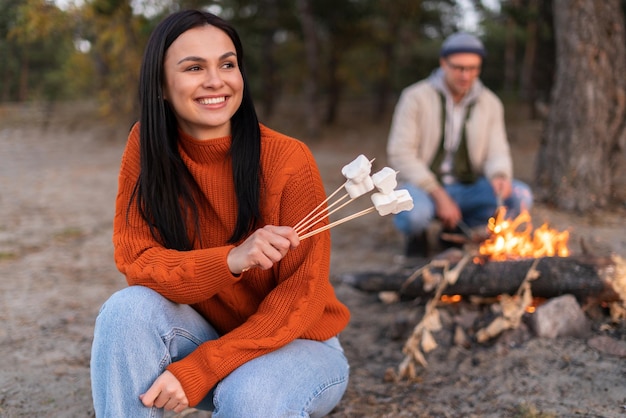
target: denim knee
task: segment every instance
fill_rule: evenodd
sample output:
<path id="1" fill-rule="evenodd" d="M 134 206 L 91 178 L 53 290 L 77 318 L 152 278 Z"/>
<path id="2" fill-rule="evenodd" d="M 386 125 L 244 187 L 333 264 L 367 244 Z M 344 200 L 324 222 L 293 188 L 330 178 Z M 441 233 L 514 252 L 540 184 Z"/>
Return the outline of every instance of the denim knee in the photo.
<path id="1" fill-rule="evenodd" d="M 513 188 L 511 196 L 508 200 L 511 202 L 505 202 L 509 208 L 509 216 L 517 216 L 523 210 L 531 210 L 534 201 L 534 197 L 531 188 L 525 183 L 518 180 L 513 180 Z"/>
<path id="2" fill-rule="evenodd" d="M 131 318 L 131 316 L 137 315 L 140 317 L 146 316 L 150 310 L 159 305 L 157 301 L 163 297 L 153 290 L 143 286 L 131 286 L 122 289 L 111 295 L 108 300 L 104 303 L 100 309 L 99 316 L 115 316 L 120 317 L 119 320 L 127 320 L 133 322 L 136 318 Z"/>
<path id="3" fill-rule="evenodd" d="M 427 228 L 434 218 L 435 214 L 435 208 L 434 203 L 428 193 L 421 189 L 409 183 L 405 183 L 400 186 L 407 190 L 411 196 L 415 207 L 409 211 L 404 211 L 395 215 L 393 221 L 396 228 L 406 235 L 422 233 Z"/>

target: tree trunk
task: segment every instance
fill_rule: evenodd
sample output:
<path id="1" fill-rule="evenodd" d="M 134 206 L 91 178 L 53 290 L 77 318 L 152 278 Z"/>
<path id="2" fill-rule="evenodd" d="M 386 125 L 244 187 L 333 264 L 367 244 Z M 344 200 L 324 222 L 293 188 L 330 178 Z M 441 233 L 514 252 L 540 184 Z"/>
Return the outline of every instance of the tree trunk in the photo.
<path id="1" fill-rule="evenodd" d="M 319 45 L 315 22 L 311 6 L 310 0 L 297 0 L 297 9 L 303 32 L 308 75 L 305 81 L 305 85 L 306 107 L 305 106 L 307 132 L 310 137 L 315 138 L 319 136 L 320 115 L 318 109 L 318 100 L 319 58 Z"/>
<path id="2" fill-rule="evenodd" d="M 342 85 L 339 74 L 340 60 L 340 54 L 344 51 L 340 51 L 337 47 L 338 42 L 332 42 L 333 45 L 330 46 L 330 56 L 328 64 L 328 88 L 326 110 L 324 121 L 326 125 L 332 125 L 336 122 L 339 109 L 339 104 L 341 95 Z"/>
<path id="3" fill-rule="evenodd" d="M 526 37 L 520 82 L 520 89 L 521 97 L 530 104 L 531 109 L 534 109 L 535 91 L 533 80 L 533 69 L 535 65 L 535 60 L 538 40 L 539 4 L 539 0 L 529 0 L 528 9 L 529 18 L 526 25 Z"/>
<path id="4" fill-rule="evenodd" d="M 504 91 L 514 91 L 516 84 L 516 39 L 517 25 L 513 16 L 509 15 L 506 22 L 505 31 L 504 72 Z M 509 3 L 509 7 L 515 10 L 519 9 L 519 0 L 511 0 Z"/>
<path id="5" fill-rule="evenodd" d="M 374 120 L 380 121 L 386 113 L 388 101 L 392 90 L 391 81 L 391 66 L 393 65 L 394 61 L 395 50 L 397 42 L 392 42 L 384 41 L 380 47 L 382 58 L 380 72 L 375 85 L 375 95 Z M 397 39 L 398 34 L 397 25 L 390 30 L 390 39 Z"/>
<path id="6" fill-rule="evenodd" d="M 614 283 L 623 282 L 626 278 L 617 276 L 620 270 L 613 259 L 606 257 L 545 257 L 540 259 L 536 267 L 541 277 L 531 282 L 532 296 L 550 298 L 570 293 L 580 300 L 599 300 L 605 302 L 612 302 L 621 300 Z M 455 284 L 446 287 L 443 294 L 448 295 L 495 297 L 502 294 L 514 294 L 524 279 L 535 259 L 526 259 L 515 261 L 505 261 L 478 263 L 469 263 L 464 266 Z M 418 268 L 411 270 L 390 273 L 378 272 L 369 272 L 344 275 L 343 281 L 358 289 L 370 292 L 391 291 L 399 291 L 403 297 L 410 298 L 434 295 L 434 289 L 424 288 L 424 275 L 420 274 L 412 281 L 406 281 Z M 431 268 L 431 274 L 441 273 L 442 268 Z"/>
<path id="7" fill-rule="evenodd" d="M 275 23 L 278 19 L 278 6 L 276 0 L 265 0 L 260 2 L 262 16 L 262 20 L 269 23 L 263 26 L 262 35 L 262 45 L 261 54 L 262 58 L 261 67 L 261 72 L 262 76 L 260 81 L 262 86 L 261 104 L 264 118 L 271 119 L 274 114 L 277 101 L 280 93 L 281 85 L 278 79 L 276 70 L 277 66 L 275 57 L 276 45 L 274 38 L 276 32 Z"/>
<path id="8" fill-rule="evenodd" d="M 624 20 L 619 0 L 554 0 L 554 8 L 557 61 L 556 81 L 552 89 L 550 111 L 538 155 L 536 176 L 537 196 L 544 199 L 562 209 L 588 212 L 594 208 L 606 206 L 616 193 L 614 172 L 625 151 L 620 146 L 626 133 L 626 50 L 624 32 Z"/>
<path id="9" fill-rule="evenodd" d="M 18 97 L 18 101 L 23 102 L 27 100 L 29 95 L 29 62 L 28 58 L 26 54 L 22 54 L 20 62 L 19 84 Z"/>

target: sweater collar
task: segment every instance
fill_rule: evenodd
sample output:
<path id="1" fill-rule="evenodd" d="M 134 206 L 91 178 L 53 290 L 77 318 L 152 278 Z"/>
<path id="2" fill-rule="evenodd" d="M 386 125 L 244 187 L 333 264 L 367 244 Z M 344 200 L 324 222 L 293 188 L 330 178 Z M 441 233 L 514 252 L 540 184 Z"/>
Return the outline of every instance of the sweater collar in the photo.
<path id="1" fill-rule="evenodd" d="M 184 153 L 195 162 L 213 162 L 222 160 L 230 157 L 231 136 L 227 136 L 208 140 L 202 140 L 195 138 L 180 130 L 179 131 L 179 146 Z"/>

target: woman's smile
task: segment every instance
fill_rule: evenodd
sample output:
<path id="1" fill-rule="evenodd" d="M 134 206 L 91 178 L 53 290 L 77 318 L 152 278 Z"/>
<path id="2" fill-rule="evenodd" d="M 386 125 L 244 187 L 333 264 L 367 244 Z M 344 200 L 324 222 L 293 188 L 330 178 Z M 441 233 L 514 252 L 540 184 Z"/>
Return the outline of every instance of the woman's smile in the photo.
<path id="1" fill-rule="evenodd" d="M 180 127 L 183 131 L 197 139 L 210 139 L 231 135 L 230 122 L 232 117 L 239 108 L 243 95 L 243 77 L 240 70 L 233 42 L 223 31 L 212 26 L 206 25 L 186 31 L 173 42 L 167 51 L 164 64 L 165 74 L 164 96 L 173 109 Z"/>

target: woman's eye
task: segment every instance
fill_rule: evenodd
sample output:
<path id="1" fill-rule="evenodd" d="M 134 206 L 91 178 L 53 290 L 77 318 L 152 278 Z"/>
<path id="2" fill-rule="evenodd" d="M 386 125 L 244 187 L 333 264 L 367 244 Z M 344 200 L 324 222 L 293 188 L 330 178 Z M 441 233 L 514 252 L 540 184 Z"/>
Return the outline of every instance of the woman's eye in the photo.
<path id="1" fill-rule="evenodd" d="M 187 71 L 198 71 L 202 68 L 200 66 L 194 65 L 194 66 L 189 67 L 188 66 Z"/>
<path id="2" fill-rule="evenodd" d="M 236 64 L 233 62 L 226 62 L 223 64 L 223 68 L 228 69 L 236 68 Z"/>

